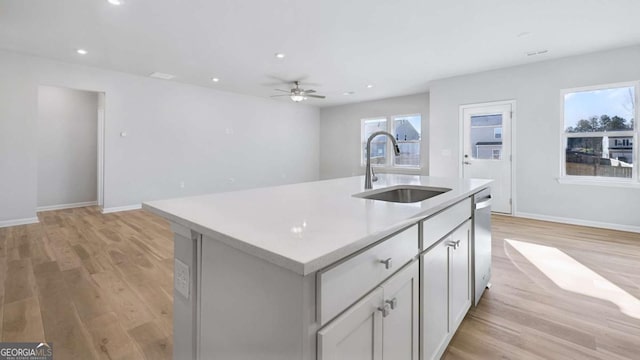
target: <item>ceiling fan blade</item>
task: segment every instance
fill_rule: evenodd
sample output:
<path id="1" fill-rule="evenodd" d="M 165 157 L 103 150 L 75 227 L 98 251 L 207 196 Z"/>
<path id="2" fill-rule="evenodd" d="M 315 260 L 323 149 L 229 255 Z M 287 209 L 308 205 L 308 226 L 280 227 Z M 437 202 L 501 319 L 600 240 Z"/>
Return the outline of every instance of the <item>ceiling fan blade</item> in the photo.
<path id="1" fill-rule="evenodd" d="M 273 90 L 283 92 L 290 93 L 290 90 L 275 89 Z"/>
<path id="2" fill-rule="evenodd" d="M 325 99 L 326 97 L 327 96 L 317 95 L 304 95 L 307 97 L 314 98 Z"/>
<path id="3" fill-rule="evenodd" d="M 268 87 L 282 85 L 282 84 L 293 85 L 297 80 L 300 86 L 321 86 L 317 83 L 311 83 L 304 81 L 310 77 L 308 75 L 304 75 L 292 78 L 293 77 L 287 77 L 281 76 L 275 75 L 265 75 L 266 78 L 273 80 L 276 82 L 266 83 L 262 83 L 259 85 L 266 86 L 270 86 Z"/>
<path id="4" fill-rule="evenodd" d="M 311 89 L 309 90 L 304 90 L 305 95 L 306 94 L 309 94 L 316 93 L 316 91 Z"/>

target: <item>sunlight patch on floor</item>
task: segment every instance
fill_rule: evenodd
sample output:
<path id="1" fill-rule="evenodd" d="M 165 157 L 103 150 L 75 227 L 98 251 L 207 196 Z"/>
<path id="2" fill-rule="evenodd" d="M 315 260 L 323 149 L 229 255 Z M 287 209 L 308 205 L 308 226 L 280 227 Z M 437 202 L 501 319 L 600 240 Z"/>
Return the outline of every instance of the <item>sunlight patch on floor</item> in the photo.
<path id="1" fill-rule="evenodd" d="M 506 241 L 559 287 L 565 290 L 612 302 L 618 306 L 622 313 L 640 320 L 640 300 L 563 252 L 556 248 L 517 240 L 505 239 Z"/>

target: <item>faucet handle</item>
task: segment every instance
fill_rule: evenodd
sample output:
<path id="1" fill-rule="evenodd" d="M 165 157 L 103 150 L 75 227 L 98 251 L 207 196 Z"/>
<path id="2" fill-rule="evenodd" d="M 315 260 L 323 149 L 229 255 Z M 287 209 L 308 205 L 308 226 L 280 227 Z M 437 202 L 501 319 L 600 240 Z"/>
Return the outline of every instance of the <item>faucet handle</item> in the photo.
<path id="1" fill-rule="evenodd" d="M 371 167 L 371 173 L 372 179 L 371 177 L 372 182 L 376 182 L 378 179 L 378 178 L 375 173 L 373 167 Z"/>

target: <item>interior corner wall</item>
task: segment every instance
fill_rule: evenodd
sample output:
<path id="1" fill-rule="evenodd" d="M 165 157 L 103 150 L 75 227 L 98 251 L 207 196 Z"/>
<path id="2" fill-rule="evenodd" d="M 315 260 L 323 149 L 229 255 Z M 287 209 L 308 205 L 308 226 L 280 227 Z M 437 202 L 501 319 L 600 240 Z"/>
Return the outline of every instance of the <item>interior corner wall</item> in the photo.
<path id="1" fill-rule="evenodd" d="M 394 115 L 421 114 L 422 118 L 422 133 L 421 154 L 422 164 L 421 175 L 428 175 L 428 146 L 427 141 L 429 130 L 429 93 L 418 94 L 338 106 L 322 108 L 320 112 L 320 179 L 327 179 L 360 175 L 364 175 L 364 169 L 361 163 L 361 119 L 376 117 L 386 117 Z"/>
<path id="2" fill-rule="evenodd" d="M 516 215 L 554 219 L 564 219 L 578 223 L 593 224 L 625 229 L 640 229 L 640 188 L 631 188 L 562 184 L 558 183 L 561 157 L 560 139 L 561 119 L 561 89 L 640 80 L 640 46 L 626 48 L 547 61 L 521 66 L 439 80 L 430 84 L 430 130 L 429 134 L 430 174 L 434 176 L 459 176 L 459 141 L 459 105 L 514 99 L 517 103 L 514 124 L 516 128 L 514 142 L 516 174 L 515 185 Z"/>
<path id="3" fill-rule="evenodd" d="M 39 86 L 38 91 L 38 129 L 37 146 L 38 154 L 37 171 L 38 185 L 37 206 L 41 207 L 94 202 L 97 202 L 97 181 L 98 93 L 50 86 Z"/>
<path id="4" fill-rule="evenodd" d="M 45 85 L 105 93 L 104 208 L 139 205 L 142 201 L 222 191 L 316 180 L 319 173 L 319 110 L 314 107 L 231 93 L 212 89 L 61 62 L 4 51 L 0 52 L 0 159 L 0 224 L 36 217 L 37 171 L 37 110 L 38 86 Z M 126 131 L 126 137 L 119 136 Z"/>

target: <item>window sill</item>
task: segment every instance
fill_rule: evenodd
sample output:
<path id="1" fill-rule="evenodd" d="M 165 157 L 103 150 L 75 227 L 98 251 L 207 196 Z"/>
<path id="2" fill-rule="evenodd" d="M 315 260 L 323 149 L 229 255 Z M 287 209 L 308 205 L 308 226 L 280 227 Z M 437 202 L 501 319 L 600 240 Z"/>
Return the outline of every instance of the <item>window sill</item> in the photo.
<path id="1" fill-rule="evenodd" d="M 571 177 L 560 177 L 556 180 L 561 184 L 594 186 L 615 187 L 636 188 L 640 188 L 640 183 L 631 179 L 626 181 L 622 180 L 611 179 L 603 178 L 588 178 L 584 179 Z"/>

